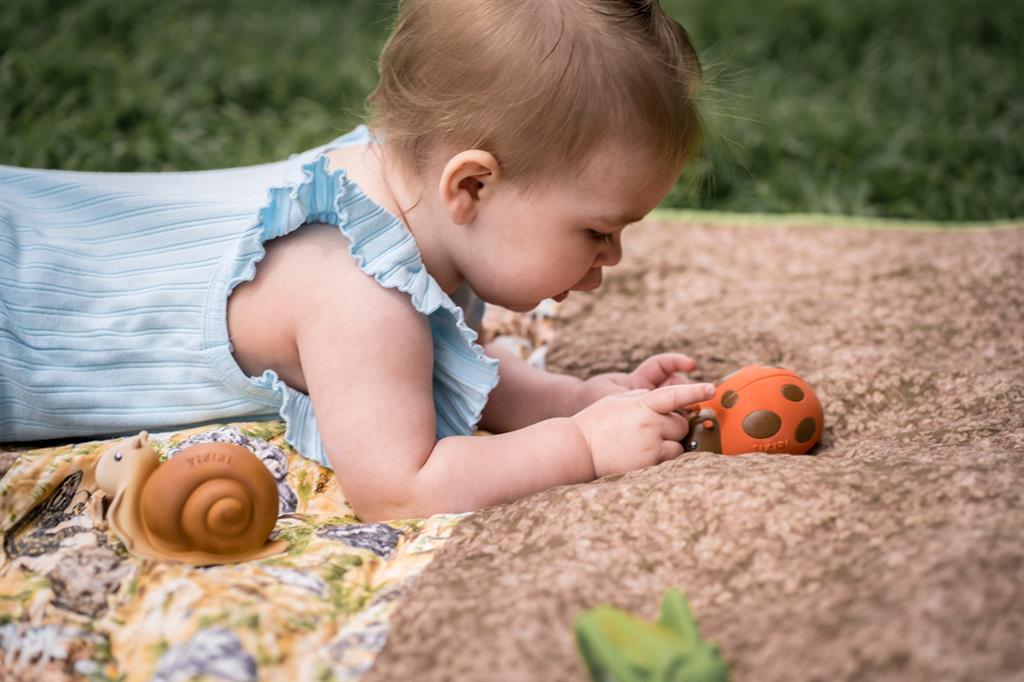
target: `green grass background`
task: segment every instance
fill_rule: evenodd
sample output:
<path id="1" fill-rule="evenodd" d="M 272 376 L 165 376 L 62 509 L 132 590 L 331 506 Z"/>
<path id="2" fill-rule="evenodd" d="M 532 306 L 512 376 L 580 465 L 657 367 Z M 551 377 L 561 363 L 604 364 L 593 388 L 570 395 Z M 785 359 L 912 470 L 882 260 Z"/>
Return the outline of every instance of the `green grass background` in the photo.
<path id="1" fill-rule="evenodd" d="M 687 27 L 704 63 L 707 142 L 701 157 L 693 162 L 661 207 L 773 213 L 801 212 L 956 221 L 1008 219 L 1024 216 L 1024 40 L 1024 3 L 983 0 L 662 0 L 663 7 Z M 376 80 L 376 58 L 394 20 L 395 0 L 165 0 L 6 0 L 0 7 L 0 164 L 100 171 L 190 170 L 263 163 L 324 143 L 363 121 L 363 102 Z"/>

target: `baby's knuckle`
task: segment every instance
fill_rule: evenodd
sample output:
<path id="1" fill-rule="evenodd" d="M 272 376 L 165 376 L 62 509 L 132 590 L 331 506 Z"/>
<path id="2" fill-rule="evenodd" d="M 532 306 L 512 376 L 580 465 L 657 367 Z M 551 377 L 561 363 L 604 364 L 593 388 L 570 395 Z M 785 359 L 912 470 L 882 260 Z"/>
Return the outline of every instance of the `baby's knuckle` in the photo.
<path id="1" fill-rule="evenodd" d="M 666 423 L 664 420 L 662 415 L 651 412 L 643 416 L 643 423 L 650 428 L 662 428 Z"/>

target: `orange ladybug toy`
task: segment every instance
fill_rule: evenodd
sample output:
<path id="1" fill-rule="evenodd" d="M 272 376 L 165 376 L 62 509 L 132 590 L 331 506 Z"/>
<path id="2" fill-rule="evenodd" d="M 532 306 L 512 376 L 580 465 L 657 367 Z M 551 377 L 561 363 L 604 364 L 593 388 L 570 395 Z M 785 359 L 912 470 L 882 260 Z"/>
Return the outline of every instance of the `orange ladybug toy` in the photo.
<path id="1" fill-rule="evenodd" d="M 696 405 L 696 410 L 688 418 L 690 430 L 683 444 L 685 451 L 708 451 L 731 455 L 754 452 L 771 453 L 804 454 L 813 447 L 820 438 L 823 426 L 823 411 L 820 401 L 810 386 L 794 373 L 786 369 L 756 365 L 748 365 L 725 377 L 716 389 L 714 397 Z"/>

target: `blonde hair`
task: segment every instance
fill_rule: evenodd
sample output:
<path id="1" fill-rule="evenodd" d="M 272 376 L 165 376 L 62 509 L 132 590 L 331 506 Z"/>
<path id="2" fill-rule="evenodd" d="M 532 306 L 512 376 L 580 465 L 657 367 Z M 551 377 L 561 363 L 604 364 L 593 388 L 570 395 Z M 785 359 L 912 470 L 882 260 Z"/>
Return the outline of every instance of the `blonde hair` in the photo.
<path id="1" fill-rule="evenodd" d="M 440 148 L 483 149 L 496 157 L 506 177 L 525 194 L 560 173 L 577 174 L 597 144 L 621 143 L 649 150 L 654 160 L 652 178 L 678 170 L 697 149 L 702 138 L 697 96 L 702 77 L 699 59 L 684 28 L 665 13 L 656 0 L 401 0 L 395 26 L 381 53 L 378 66 L 380 81 L 367 99 L 368 125 L 385 139 L 401 171 L 411 178 L 421 178 Z"/>

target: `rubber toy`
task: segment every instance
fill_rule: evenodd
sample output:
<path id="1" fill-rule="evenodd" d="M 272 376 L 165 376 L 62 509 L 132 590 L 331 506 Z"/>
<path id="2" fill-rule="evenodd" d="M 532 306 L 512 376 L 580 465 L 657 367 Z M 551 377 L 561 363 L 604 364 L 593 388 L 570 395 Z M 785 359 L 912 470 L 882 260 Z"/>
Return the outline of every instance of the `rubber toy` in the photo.
<path id="1" fill-rule="evenodd" d="M 289 543 L 283 541 L 267 542 L 277 522 L 279 501 L 276 482 L 264 463 L 246 447 L 225 443 L 202 443 L 187 447 L 163 464 L 149 442 L 147 431 L 109 446 L 97 460 L 95 475 L 97 483 L 112 499 L 107 514 L 107 522 L 131 553 L 148 558 L 200 565 L 226 564 L 263 558 L 286 549 Z"/>
<path id="2" fill-rule="evenodd" d="M 594 682 L 613 680 L 620 682 L 728 682 L 730 670 L 714 644 L 702 640 L 695 620 L 684 595 L 675 588 L 669 588 L 663 597 L 657 622 L 649 623 L 611 605 L 605 604 L 580 612 L 574 622 L 575 638 L 581 656 Z"/>
<path id="3" fill-rule="evenodd" d="M 770 453 L 804 454 L 816 444 L 822 433 L 824 415 L 820 401 L 810 386 L 794 373 L 782 368 L 754 365 L 748 365 L 726 376 L 718 386 L 712 398 L 697 404 L 688 418 L 690 430 L 683 444 L 685 451 L 707 451 L 730 455 L 755 452 Z"/>

